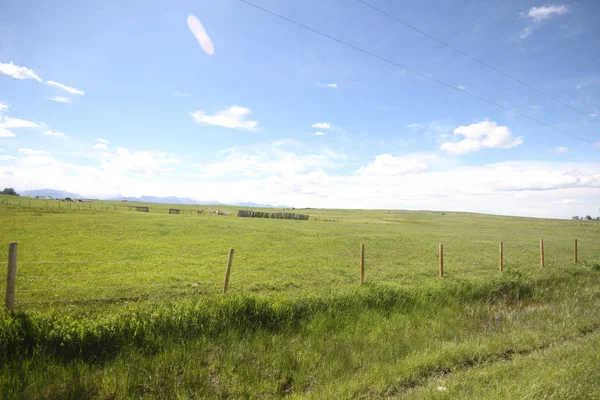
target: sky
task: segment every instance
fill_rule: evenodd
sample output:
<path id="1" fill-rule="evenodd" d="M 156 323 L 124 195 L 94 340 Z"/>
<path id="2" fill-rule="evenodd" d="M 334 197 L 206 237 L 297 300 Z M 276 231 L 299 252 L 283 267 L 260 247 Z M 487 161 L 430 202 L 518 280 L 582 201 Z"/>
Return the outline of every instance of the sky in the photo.
<path id="1" fill-rule="evenodd" d="M 267 203 L 303 207 L 439 210 L 563 218 L 600 214 L 600 5 L 597 1 L 555 2 L 517 0 L 400 2 L 389 0 L 364 1 L 569 105 L 561 104 L 388 17 L 357 0 L 251 0 L 252 3 L 354 46 L 349 47 L 237 0 L 157 2 L 137 1 L 24 1 L 0 3 L 0 186 L 21 190 L 52 188 L 97 198 L 150 195 L 188 197 L 203 201 Z M 498 107 L 464 93 L 470 93 L 503 107 Z M 450 88 L 418 74 L 426 75 L 457 89 Z M 542 124 L 506 110 L 529 116 Z"/>

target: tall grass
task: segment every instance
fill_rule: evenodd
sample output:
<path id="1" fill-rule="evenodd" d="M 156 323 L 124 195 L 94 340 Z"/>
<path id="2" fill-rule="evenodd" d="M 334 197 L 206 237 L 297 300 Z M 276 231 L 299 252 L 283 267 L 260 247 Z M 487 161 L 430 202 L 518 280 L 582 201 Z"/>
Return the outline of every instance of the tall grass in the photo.
<path id="1" fill-rule="evenodd" d="M 14 314 L 3 313 L 0 317 L 0 361 L 13 360 L 29 356 L 39 351 L 64 359 L 81 358 L 87 360 L 111 357 L 127 345 L 151 351 L 159 348 L 166 338 L 214 337 L 232 329 L 242 332 L 249 332 L 259 329 L 274 331 L 294 328 L 300 322 L 325 311 L 333 318 L 338 314 L 352 313 L 362 310 L 376 310 L 382 312 L 409 310 L 477 301 L 492 302 L 524 299 L 532 296 L 536 285 L 543 286 L 558 279 L 555 275 L 536 282 L 517 273 L 509 273 L 503 276 L 485 281 L 460 280 L 402 289 L 385 285 L 371 284 L 329 295 L 292 299 L 263 298 L 255 296 L 236 294 L 214 298 L 145 304 L 96 317 L 81 318 L 58 312 L 18 312 Z"/>

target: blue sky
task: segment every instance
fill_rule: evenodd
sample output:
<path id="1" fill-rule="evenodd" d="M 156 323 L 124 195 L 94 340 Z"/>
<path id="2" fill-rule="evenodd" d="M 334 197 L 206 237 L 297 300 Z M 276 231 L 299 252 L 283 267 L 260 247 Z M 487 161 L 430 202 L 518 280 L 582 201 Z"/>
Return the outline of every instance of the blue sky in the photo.
<path id="1" fill-rule="evenodd" d="M 390 60 L 584 138 L 580 140 L 460 93 L 279 19 L 237 0 L 203 1 L 152 4 L 147 2 L 7 2 L 0 7 L 0 185 L 25 189 L 56 188 L 96 197 L 154 195 L 173 195 L 225 202 L 247 201 L 308 207 L 439 209 L 556 217 L 597 214 L 600 206 L 600 147 L 600 76 L 600 6 L 594 1 L 556 3 L 535 1 L 404 2 L 368 0 L 372 4 L 590 115 L 584 116 L 505 77 L 355 1 L 315 1 L 253 0 L 256 4 Z M 214 55 L 206 54 L 186 23 L 189 15 L 198 17 L 214 45 Z"/>

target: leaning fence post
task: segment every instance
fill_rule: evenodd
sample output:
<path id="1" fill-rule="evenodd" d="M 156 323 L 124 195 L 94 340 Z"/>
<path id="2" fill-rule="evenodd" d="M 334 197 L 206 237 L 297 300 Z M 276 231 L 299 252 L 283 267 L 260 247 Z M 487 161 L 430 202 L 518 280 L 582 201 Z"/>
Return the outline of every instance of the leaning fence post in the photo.
<path id="1" fill-rule="evenodd" d="M 233 258 L 234 253 L 234 249 L 232 247 L 229 252 L 229 256 L 228 261 L 224 282 L 223 293 L 227 293 L 229 285 L 230 276 Z"/>
<path id="2" fill-rule="evenodd" d="M 361 285 L 364 283 L 365 277 L 365 271 L 364 266 L 365 268 L 365 244 L 361 244 L 361 252 L 360 271 L 360 283 Z"/>
<path id="3" fill-rule="evenodd" d="M 7 272 L 6 295 L 6 309 L 9 311 L 14 311 L 15 307 L 15 283 L 16 279 L 17 257 L 17 243 L 9 243 L 8 266 Z"/>
<path id="4" fill-rule="evenodd" d="M 543 267 L 544 267 L 545 264 L 544 259 L 544 243 L 543 239 L 540 239 L 540 266 Z"/>
<path id="5" fill-rule="evenodd" d="M 576 238 L 574 241 L 574 263 L 577 264 L 578 262 L 578 241 Z"/>
<path id="6" fill-rule="evenodd" d="M 444 274 L 444 263 L 443 248 L 443 244 L 439 244 L 439 277 L 442 278 Z"/>
<path id="7" fill-rule="evenodd" d="M 503 272 L 503 243 L 501 240 L 499 243 L 499 271 L 502 272 Z"/>

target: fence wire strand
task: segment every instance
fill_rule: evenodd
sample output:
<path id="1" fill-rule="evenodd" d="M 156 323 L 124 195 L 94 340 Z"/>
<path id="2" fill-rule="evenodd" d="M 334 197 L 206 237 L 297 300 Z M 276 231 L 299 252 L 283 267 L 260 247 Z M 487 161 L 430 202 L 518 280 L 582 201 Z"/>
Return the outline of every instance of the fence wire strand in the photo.
<path id="1" fill-rule="evenodd" d="M 144 289 L 156 287 L 171 287 L 174 285 L 166 284 L 151 284 L 149 285 L 127 285 L 123 286 L 119 285 L 103 286 L 94 286 L 78 287 L 74 287 L 64 288 L 68 291 L 73 290 L 87 290 L 92 291 L 96 289 L 135 289 L 144 288 Z M 50 292 L 58 289 L 56 288 L 50 288 L 46 289 L 16 289 L 15 292 Z"/>

